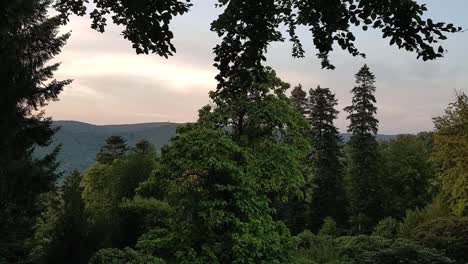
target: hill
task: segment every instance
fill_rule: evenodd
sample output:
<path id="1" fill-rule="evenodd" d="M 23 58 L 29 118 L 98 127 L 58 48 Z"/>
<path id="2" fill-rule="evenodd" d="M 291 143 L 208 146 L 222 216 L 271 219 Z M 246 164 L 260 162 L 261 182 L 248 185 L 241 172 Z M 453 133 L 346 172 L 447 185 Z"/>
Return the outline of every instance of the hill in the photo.
<path id="1" fill-rule="evenodd" d="M 177 126 L 181 124 L 165 122 L 135 124 L 115 125 L 96 125 L 74 121 L 54 121 L 53 127 L 60 127 L 60 130 L 54 135 L 53 142 L 48 148 L 41 148 L 36 150 L 36 155 L 41 156 L 49 152 L 58 144 L 62 144 L 62 148 L 58 158 L 61 163 L 60 169 L 65 172 L 69 172 L 75 169 L 83 171 L 95 161 L 95 157 L 100 147 L 104 144 L 107 137 L 114 135 L 118 135 L 124 137 L 127 141 L 127 145 L 133 145 L 139 140 L 144 139 L 155 145 L 158 150 L 163 146 L 168 143 L 171 137 L 175 135 Z M 378 140 L 388 140 L 394 138 L 394 135 L 377 135 Z M 341 135 L 344 141 L 348 141 L 351 136 L 347 133 L 342 133 Z"/>
<path id="2" fill-rule="evenodd" d="M 82 171 L 92 164 L 99 149 L 105 142 L 106 138 L 113 135 L 118 135 L 124 137 L 127 141 L 127 145 L 133 145 L 141 139 L 145 139 L 155 145 L 158 150 L 164 145 L 168 143 L 171 137 L 176 134 L 176 128 L 180 124 L 163 122 L 164 123 L 151 123 L 120 125 L 96 125 L 74 121 L 55 121 L 52 126 L 61 128 L 55 135 L 52 144 L 46 148 L 41 148 L 36 151 L 36 155 L 41 156 L 51 151 L 57 144 L 62 144 L 62 148 L 58 158 L 61 163 L 61 171 L 69 172 L 75 169 Z"/>

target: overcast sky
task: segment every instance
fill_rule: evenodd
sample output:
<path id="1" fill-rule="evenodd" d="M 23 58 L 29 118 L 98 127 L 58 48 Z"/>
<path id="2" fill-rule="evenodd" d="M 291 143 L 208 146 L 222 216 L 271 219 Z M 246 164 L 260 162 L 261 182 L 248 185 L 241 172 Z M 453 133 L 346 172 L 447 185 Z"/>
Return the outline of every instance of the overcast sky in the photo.
<path id="1" fill-rule="evenodd" d="M 114 124 L 164 121 L 187 122 L 196 120 L 198 109 L 209 102 L 208 91 L 216 88 L 212 49 L 219 40 L 215 34 L 209 30 L 211 21 L 216 18 L 220 10 L 214 8 L 214 0 L 197 0 L 190 13 L 175 19 L 172 25 L 175 36 L 176 55 L 168 59 L 152 55 L 136 55 L 129 42 L 120 36 L 120 28 L 111 25 L 103 35 L 90 29 L 90 18 L 72 17 L 71 22 L 64 30 L 71 30 L 73 34 L 57 60 L 63 63 L 55 76 L 59 79 L 69 78 L 75 80 L 60 96 L 60 101 L 51 103 L 45 111 L 56 120 L 74 120 L 97 124 Z M 282 79 L 294 85 L 300 83 L 307 89 L 319 85 L 329 88 L 337 94 L 340 110 L 351 102 L 350 92 L 354 84 L 354 75 L 364 63 L 368 64 L 377 78 L 378 117 L 380 121 L 380 133 L 393 134 L 432 130 L 432 117 L 440 115 L 454 96 L 456 90 L 468 91 L 468 32 L 451 35 L 444 45 L 448 50 L 446 57 L 434 62 L 424 62 L 417 60 L 415 55 L 388 45 L 388 41 L 381 38 L 382 32 L 356 30 L 358 48 L 367 54 L 367 59 L 355 58 L 337 49 L 331 58 L 337 69 L 333 71 L 321 69 L 320 62 L 315 56 L 310 34 L 306 29 L 300 31 L 307 54 L 306 59 L 292 59 L 290 42 L 274 44 L 269 48 L 267 64 L 273 67 Z M 468 28 L 468 0 L 424 0 L 429 9 L 428 16 L 436 20 L 453 23 Z M 336 125 L 344 132 L 348 123 L 342 110 Z"/>

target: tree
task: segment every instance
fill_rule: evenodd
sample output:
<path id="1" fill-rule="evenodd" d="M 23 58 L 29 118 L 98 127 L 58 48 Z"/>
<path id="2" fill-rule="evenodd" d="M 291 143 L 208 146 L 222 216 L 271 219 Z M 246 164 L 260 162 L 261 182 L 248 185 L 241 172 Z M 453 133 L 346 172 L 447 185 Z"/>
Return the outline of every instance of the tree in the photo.
<path id="1" fill-rule="evenodd" d="M 468 181 L 468 95 L 461 93 L 457 95 L 456 101 L 450 104 L 443 116 L 434 118 L 434 122 L 436 129 L 434 135 L 433 158 L 436 164 L 439 181 L 441 182 L 441 194 L 444 200 L 448 203 L 451 210 L 456 214 L 460 216 L 466 216 L 468 213 L 468 189 L 466 188 Z"/>
<path id="2" fill-rule="evenodd" d="M 374 116 L 377 110 L 374 104 L 376 100 L 374 96 L 375 88 L 375 77 L 370 70 L 365 64 L 356 75 L 356 85 L 352 90 L 353 96 L 352 105 L 345 108 L 345 111 L 349 113 L 347 118 L 351 121 L 348 130 L 352 135 L 349 143 L 348 158 L 348 195 L 350 206 L 351 219 L 357 232 L 369 232 L 383 214 L 382 207 L 382 191 L 379 179 L 379 162 L 378 143 L 376 142 L 375 135 L 378 130 L 378 121 Z"/>
<path id="3" fill-rule="evenodd" d="M 42 195 L 41 204 L 44 208 L 41 214 L 36 221 L 34 235 L 29 239 L 27 244 L 30 249 L 27 263 L 78 263 L 85 263 L 91 255 L 92 246 L 89 243 L 87 235 L 88 231 L 88 227 L 86 217 L 84 210 L 84 203 L 81 197 L 81 189 L 80 185 L 81 175 L 76 171 L 65 177 L 63 185 L 58 192 L 52 192 Z"/>
<path id="4" fill-rule="evenodd" d="M 49 63 L 58 54 L 68 38 L 69 34 L 59 35 L 58 30 L 61 20 L 57 17 L 47 15 L 47 11 L 50 6 L 50 1 L 42 0 L 40 1 L 8 1 L 0 5 L 0 16 L 2 22 L 0 26 L 0 55 L 2 62 L 0 69 L 0 78 L 2 95 L 0 101 L 0 212 L 2 216 L 0 220 L 0 254 L 8 263 L 17 263 L 25 255 L 24 248 L 24 240 L 32 234 L 32 229 L 35 219 L 39 212 L 36 207 L 39 195 L 54 189 L 54 183 L 58 175 L 56 169 L 58 165 L 55 159 L 59 149 L 41 158 L 33 158 L 32 154 L 36 146 L 47 146 L 56 130 L 51 127 L 51 120 L 40 110 L 50 101 L 56 100 L 63 87 L 71 82 L 70 80 L 60 81 L 53 79 L 54 72 L 58 69 L 60 63 Z"/>
<path id="5" fill-rule="evenodd" d="M 419 136 L 407 135 L 401 135 L 397 139 L 386 142 L 382 142 L 379 146 L 382 159 L 381 170 L 382 172 L 381 183 L 383 187 L 384 203 L 384 214 L 401 220 L 404 217 L 407 210 L 412 210 L 416 208 L 422 208 L 432 200 L 432 186 L 434 179 L 434 175 L 428 151 L 424 141 Z"/>
<path id="6" fill-rule="evenodd" d="M 331 217 L 341 225 L 345 224 L 346 218 L 346 202 L 343 185 L 343 170 L 341 162 L 339 158 L 341 150 L 339 144 L 341 140 L 337 129 L 334 124 L 334 121 L 337 117 L 338 112 L 335 108 L 337 101 L 334 96 L 328 88 L 320 88 L 320 86 L 315 89 L 310 89 L 309 104 L 309 120 L 311 128 L 310 135 L 310 139 L 312 147 L 312 151 L 309 156 L 310 160 L 312 194 L 311 207 L 310 211 L 311 213 L 310 226 L 315 232 L 319 228 L 323 220 L 327 217 Z"/>
<path id="7" fill-rule="evenodd" d="M 286 26 L 289 39 L 293 44 L 293 56 L 302 58 L 305 52 L 295 30 L 299 26 L 304 26 L 312 32 L 314 46 L 318 50 L 317 57 L 322 60 L 322 67 L 334 68 L 327 58 L 336 44 L 354 56 L 365 56 L 354 45 L 356 38 L 352 31 L 352 26 L 359 27 L 365 31 L 372 28 L 383 32 L 383 38 L 390 39 L 390 44 L 416 53 L 426 61 L 442 57 L 445 51 L 443 47 L 435 45 L 446 38 L 446 33 L 458 32 L 462 28 L 457 28 L 452 24 L 434 22 L 432 19 L 423 19 L 427 8 L 425 4 L 420 4 L 413 0 L 405 1 L 353 1 L 279 1 L 261 0 L 257 1 L 239 0 L 218 0 L 216 6 L 225 8 L 218 19 L 213 22 L 211 29 L 223 37 L 223 44 L 216 48 L 222 76 L 229 73 L 230 63 L 247 63 L 253 66 L 263 60 L 268 45 L 275 41 L 285 41 L 279 29 L 282 25 Z M 122 35 L 132 42 L 137 53 L 154 53 L 166 57 L 175 53 L 175 48 L 171 42 L 173 34 L 170 30 L 170 23 L 173 17 L 187 13 L 191 5 L 190 0 L 174 0 L 155 3 L 149 0 L 136 2 L 130 1 L 115 1 L 93 0 L 96 8 L 88 13 L 92 19 L 92 27 L 100 32 L 104 32 L 107 22 L 105 15 L 111 13 L 113 22 L 124 27 Z M 55 8 L 63 15 L 65 22 L 71 13 L 82 16 L 87 13 L 86 0 L 55 0 Z M 232 69 L 239 68 L 235 64 Z"/>
<path id="8" fill-rule="evenodd" d="M 285 225 L 275 219 L 275 208 L 294 193 L 299 193 L 304 181 L 302 171 L 302 163 L 309 148 L 302 134 L 306 128 L 306 124 L 300 113 L 296 111 L 284 93 L 289 86 L 278 78 L 273 70 L 268 70 L 266 83 L 258 82 L 252 87 L 242 87 L 242 100 L 225 95 L 214 95 L 216 105 L 202 108 L 198 123 L 179 127 L 177 136 L 173 138 L 170 144 L 162 149 L 161 166 L 148 181 L 140 185 L 139 192 L 147 194 L 146 199 L 161 199 L 161 204 L 166 201 L 171 208 L 168 221 L 156 225 L 139 239 L 135 248 L 144 255 L 158 256 L 169 262 L 187 263 L 289 263 L 292 259 L 290 253 L 294 245 L 294 240 Z M 168 190 L 166 198 L 158 194 L 161 187 L 155 184 L 159 181 Z M 153 187 L 158 191 L 150 191 Z"/>
<path id="9" fill-rule="evenodd" d="M 294 105 L 297 107 L 298 111 L 302 113 L 305 119 L 308 119 L 309 112 L 309 108 L 308 104 L 309 104 L 307 96 L 307 93 L 302 89 L 302 85 L 295 86 L 291 93 L 291 97 L 290 98 Z"/>
<path id="10" fill-rule="evenodd" d="M 121 157 L 125 154 L 128 149 L 124 139 L 120 136 L 111 136 L 106 139 L 106 144 L 101 147 L 96 157 L 96 161 L 101 163 L 103 164 L 107 164 L 111 163 L 116 159 Z"/>
<path id="11" fill-rule="evenodd" d="M 141 227 L 127 225 L 134 222 L 129 216 L 124 214 L 121 205 L 124 201 L 133 199 L 136 193 L 137 186 L 149 178 L 153 170 L 157 168 L 158 164 L 154 147 L 143 142 L 134 147 L 132 151 L 124 152 L 127 148 L 121 137 L 110 137 L 98 156 L 104 157 L 105 163 L 99 161 L 89 167 L 84 173 L 81 183 L 86 210 L 90 217 L 93 226 L 91 232 L 96 239 L 97 248 L 106 247 L 123 247 L 133 245 L 136 239 L 132 231 Z"/>

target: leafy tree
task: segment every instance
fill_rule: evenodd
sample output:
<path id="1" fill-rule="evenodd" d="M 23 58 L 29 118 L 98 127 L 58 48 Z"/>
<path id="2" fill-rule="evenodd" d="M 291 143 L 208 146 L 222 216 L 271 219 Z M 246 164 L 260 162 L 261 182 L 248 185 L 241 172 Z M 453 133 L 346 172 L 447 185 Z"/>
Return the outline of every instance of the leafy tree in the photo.
<path id="1" fill-rule="evenodd" d="M 414 241 L 428 248 L 434 248 L 444 252 L 447 256 L 461 264 L 468 261 L 466 250 L 468 247 L 468 217 L 440 217 L 419 225 L 415 229 L 411 238 Z"/>
<path id="2" fill-rule="evenodd" d="M 322 1 L 316 2 L 265 0 L 254 1 L 242 0 L 218 0 L 215 6 L 225 8 L 218 19 L 213 22 L 211 29 L 223 37 L 223 44 L 217 46 L 218 62 L 222 62 L 219 70 L 225 74 L 231 62 L 256 64 L 265 59 L 264 55 L 270 42 L 285 40 L 278 28 L 283 25 L 287 27 L 288 36 L 293 45 L 293 56 L 302 58 L 305 53 L 296 31 L 297 26 L 304 26 L 312 32 L 313 43 L 318 51 L 317 57 L 322 60 L 322 67 L 334 68 L 328 60 L 328 55 L 336 44 L 354 56 L 365 56 L 354 45 L 356 38 L 352 31 L 352 26 L 359 27 L 366 31 L 371 27 L 384 33 L 382 37 L 390 40 L 391 44 L 415 53 L 426 61 L 442 57 L 445 51 L 442 46 L 436 46 L 440 41 L 447 39 L 446 34 L 462 30 L 451 24 L 435 22 L 431 19 L 423 19 L 427 6 L 412 0 L 395 2 L 390 0 L 380 1 Z M 92 27 L 102 33 L 107 25 L 106 14 L 113 14 L 112 19 L 114 23 L 124 27 L 122 35 L 132 42 L 137 53 L 154 53 L 166 57 L 176 52 L 172 42 L 173 34 L 170 29 L 170 23 L 175 16 L 186 14 L 191 6 L 190 0 L 174 0 L 155 3 L 149 0 L 143 1 L 115 1 L 93 0 L 96 8 L 88 13 L 92 19 Z M 63 16 L 65 22 L 70 14 L 85 15 L 87 11 L 86 0 L 55 0 L 55 7 Z M 239 69 L 238 65 L 231 67 Z"/>
<path id="3" fill-rule="evenodd" d="M 276 77 L 274 71 L 270 70 L 266 73 L 267 83 L 255 83 L 254 87 L 242 87 L 242 101 L 228 95 L 212 93 L 216 106 L 202 108 L 198 123 L 179 128 L 177 136 L 162 150 L 161 167 L 149 180 L 140 186 L 139 193 L 159 196 L 158 181 L 167 187 L 167 196 L 161 198 L 172 207 L 168 222 L 157 225 L 139 239 L 136 248 L 144 254 L 161 257 L 169 262 L 186 263 L 288 263 L 291 259 L 290 252 L 294 245 L 294 241 L 284 224 L 274 219 L 276 207 L 288 199 L 291 193 L 299 193 L 303 183 L 302 162 L 308 149 L 307 141 L 302 137 L 306 124 L 300 114 L 294 108 L 284 93 L 289 86 Z M 157 191 L 152 193 L 153 186 Z"/>
<path id="4" fill-rule="evenodd" d="M 126 230 L 127 224 L 134 221 L 123 213 L 120 205 L 124 199 L 131 199 L 135 196 L 137 187 L 149 177 L 154 169 L 156 169 L 158 165 L 154 149 L 151 145 L 139 144 L 131 151 L 125 152 L 127 147 L 121 137 L 110 137 L 98 156 L 102 159 L 88 168 L 84 173 L 81 184 L 83 187 L 83 198 L 85 202 L 87 212 L 89 213 L 94 224 L 94 233 L 98 240 L 98 247 L 127 246 L 136 241 L 135 234 L 130 233 L 132 229 Z"/>
<path id="5" fill-rule="evenodd" d="M 437 166 L 438 174 L 441 184 L 441 194 L 444 200 L 446 200 L 451 210 L 459 216 L 464 216 L 468 214 L 468 190 L 466 187 L 468 183 L 468 95 L 461 93 L 457 95 L 456 101 L 450 104 L 444 116 L 434 118 L 434 122 L 436 129 L 434 135 L 433 158 Z"/>
<path id="6" fill-rule="evenodd" d="M 105 249 L 100 251 L 90 260 L 89 264 L 119 264 L 123 263 L 130 264 L 164 264 L 165 262 L 158 258 L 153 257 L 140 254 L 140 253 L 130 248 L 126 248 L 121 250 L 115 249 Z"/>
<path id="7" fill-rule="evenodd" d="M 128 149 L 128 147 L 125 142 L 125 138 L 124 140 L 121 136 L 111 136 L 106 139 L 106 144 L 101 147 L 96 157 L 96 161 L 101 163 L 103 164 L 107 164 L 111 163 L 116 159 L 121 157 L 125 154 Z"/>
<path id="8" fill-rule="evenodd" d="M 338 247 L 341 252 L 342 259 L 348 261 L 348 263 L 377 263 L 390 264 L 394 263 L 417 264 L 446 264 L 453 263 L 452 259 L 447 258 L 444 254 L 434 249 L 425 248 L 413 242 L 399 239 L 395 240 L 385 239 L 380 237 L 376 237 L 359 235 L 360 236 L 338 238 Z"/>
<path id="9" fill-rule="evenodd" d="M 310 89 L 309 104 L 309 119 L 311 128 L 310 137 L 312 147 L 312 151 L 309 157 L 310 159 L 312 195 L 311 208 L 311 219 L 309 219 L 312 230 L 317 230 L 325 217 L 331 217 L 336 220 L 339 224 L 343 225 L 346 220 L 346 203 L 344 195 L 343 180 L 343 170 L 341 162 L 339 158 L 341 150 L 339 144 L 341 140 L 338 131 L 333 122 L 337 117 L 338 112 L 335 108 L 337 101 L 334 96 L 328 88 L 320 88 L 320 86 L 315 89 Z"/>
<path id="10" fill-rule="evenodd" d="M 326 217 L 328 218 L 325 218 L 321 227 L 318 233 L 318 235 L 323 236 L 330 236 L 334 237 L 338 236 L 338 232 L 337 225 L 334 219 L 330 217 Z"/>
<path id="11" fill-rule="evenodd" d="M 37 218 L 34 234 L 27 244 L 31 248 L 29 254 L 27 263 L 86 263 L 91 254 L 92 247 L 88 245 L 86 216 L 84 212 L 84 203 L 81 198 L 81 190 L 80 186 L 81 175 L 76 171 L 66 177 L 63 184 L 58 192 L 51 192 L 43 195 L 41 202 L 43 208 L 41 215 Z"/>
<path id="12" fill-rule="evenodd" d="M 381 183 L 386 188 L 383 188 L 384 198 L 384 205 L 385 215 L 394 217 L 400 219 L 404 217 L 406 210 L 410 209 L 421 208 L 430 202 L 433 187 L 434 175 L 427 148 L 419 136 L 403 135 L 394 140 L 380 143 L 380 150 L 383 161 Z"/>
<path id="13" fill-rule="evenodd" d="M 442 253 L 436 250 L 423 247 L 413 242 L 405 240 L 397 239 L 396 240 L 373 236 L 367 236 L 361 235 L 357 236 L 333 238 L 328 236 L 316 236 L 309 232 L 305 232 L 298 236 L 299 242 L 298 249 L 296 253 L 298 263 L 310 264 L 317 263 L 335 264 L 342 263 L 382 263 L 429 264 L 444 264 L 455 263 Z"/>
<path id="14" fill-rule="evenodd" d="M 400 223 L 395 219 L 391 217 L 387 217 L 379 222 L 375 227 L 372 233 L 373 236 L 378 236 L 390 239 L 393 239 L 397 237 L 399 231 L 400 225 Z"/>
<path id="15" fill-rule="evenodd" d="M 375 77 L 370 70 L 365 64 L 356 75 L 356 85 L 352 90 L 353 96 L 352 105 L 345 108 L 345 111 L 349 113 L 348 118 L 350 122 L 348 129 L 352 134 L 349 144 L 348 163 L 348 194 L 350 206 L 350 211 L 354 227 L 358 233 L 365 232 L 369 232 L 382 215 L 382 191 L 379 179 L 379 162 L 378 143 L 376 142 L 375 135 L 378 130 L 378 121 L 374 116 L 377 110 L 375 105 L 376 100 L 374 96 L 375 88 Z"/>
<path id="16" fill-rule="evenodd" d="M 69 84 L 70 80 L 60 81 L 53 79 L 53 73 L 59 68 L 59 63 L 49 63 L 54 56 L 58 54 L 68 38 L 69 34 L 59 35 L 58 28 L 60 21 L 57 17 L 47 15 L 47 11 L 50 6 L 50 1 L 42 0 L 40 1 L 10 1 L 0 4 L 0 17 L 2 22 L 0 26 L 0 55 L 2 62 L 0 69 L 0 78 L 2 94 L 0 100 L 0 212 L 2 216 L 0 220 L 0 254 L 5 261 L 11 263 L 17 263 L 26 254 L 23 247 L 25 239 L 31 235 L 35 219 L 39 212 L 36 207 L 39 195 L 54 189 L 54 182 L 58 175 L 56 169 L 58 165 L 55 160 L 58 149 L 41 158 L 33 158 L 32 154 L 36 146 L 47 146 L 55 130 L 51 126 L 51 120 L 40 110 L 50 101 L 57 100 L 59 94 L 65 85 Z"/>
<path id="17" fill-rule="evenodd" d="M 423 208 L 417 208 L 413 210 L 408 210 L 405 217 L 401 223 L 399 233 L 399 237 L 405 238 L 409 238 L 413 237 L 416 227 L 420 225 L 440 217 L 446 217 L 450 215 L 450 211 L 447 207 L 445 201 L 441 200 L 441 196 L 436 196 L 433 202 L 427 205 Z"/>

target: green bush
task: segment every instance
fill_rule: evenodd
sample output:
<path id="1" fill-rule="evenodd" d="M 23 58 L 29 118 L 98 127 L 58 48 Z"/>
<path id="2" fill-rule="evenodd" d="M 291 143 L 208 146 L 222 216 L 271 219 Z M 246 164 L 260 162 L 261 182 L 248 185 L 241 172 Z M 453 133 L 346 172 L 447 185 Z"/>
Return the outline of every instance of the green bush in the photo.
<path id="1" fill-rule="evenodd" d="M 318 233 L 321 236 L 329 236 L 336 237 L 338 234 L 337 226 L 335 221 L 333 218 L 329 217 L 325 218 L 323 223 Z"/>
<path id="2" fill-rule="evenodd" d="M 150 256 L 143 255 L 136 251 L 132 249 L 128 248 L 122 249 L 124 250 L 109 248 L 111 249 L 103 249 L 97 252 L 94 257 L 90 260 L 89 264 L 124 264 L 122 263 L 129 264 L 164 264 L 165 262 L 158 258 Z"/>
<path id="3" fill-rule="evenodd" d="M 399 239 L 395 240 L 388 239 L 376 236 L 367 236 L 363 235 L 334 238 L 330 236 L 317 236 L 307 230 L 298 236 L 299 242 L 296 253 L 296 262 L 302 264 L 316 264 L 314 263 L 327 264 L 392 264 L 396 263 L 403 264 L 450 264 L 454 262 L 435 249 L 430 249 L 408 240 Z"/>
<path id="4" fill-rule="evenodd" d="M 374 229 L 372 236 L 378 236 L 390 239 L 393 239 L 397 237 L 400 225 L 400 223 L 395 219 L 391 217 L 389 217 L 380 221 Z"/>
<path id="5" fill-rule="evenodd" d="M 412 239 L 417 242 L 426 247 L 433 248 L 444 251 L 447 256 L 457 261 L 457 263 L 468 263 L 468 217 L 446 217 L 442 218 L 438 218 L 420 225 L 414 230 Z"/>
<path id="6" fill-rule="evenodd" d="M 428 249 L 410 241 L 398 239 L 399 240 L 391 240 L 380 237 L 370 236 L 357 236 L 353 237 L 342 237 L 337 240 L 337 245 L 340 250 L 341 259 L 346 263 L 367 264 L 365 263 L 373 264 L 377 263 L 382 264 L 392 264 L 396 263 L 403 264 L 445 264 L 454 263 L 453 261 L 446 257 L 441 253 L 434 249 Z"/>
<path id="7" fill-rule="evenodd" d="M 449 216 L 449 210 L 445 204 L 441 200 L 438 196 L 432 203 L 421 209 L 408 210 L 404 219 L 400 227 L 399 233 L 399 237 L 405 238 L 409 238 L 413 237 L 413 232 L 415 231 L 416 227 L 422 224 L 437 218 Z"/>
<path id="8" fill-rule="evenodd" d="M 336 243 L 333 237 L 329 236 L 318 236 L 307 230 L 298 235 L 298 245 L 295 257 L 298 262 L 302 264 L 323 263 L 339 263 L 340 258 Z"/>

